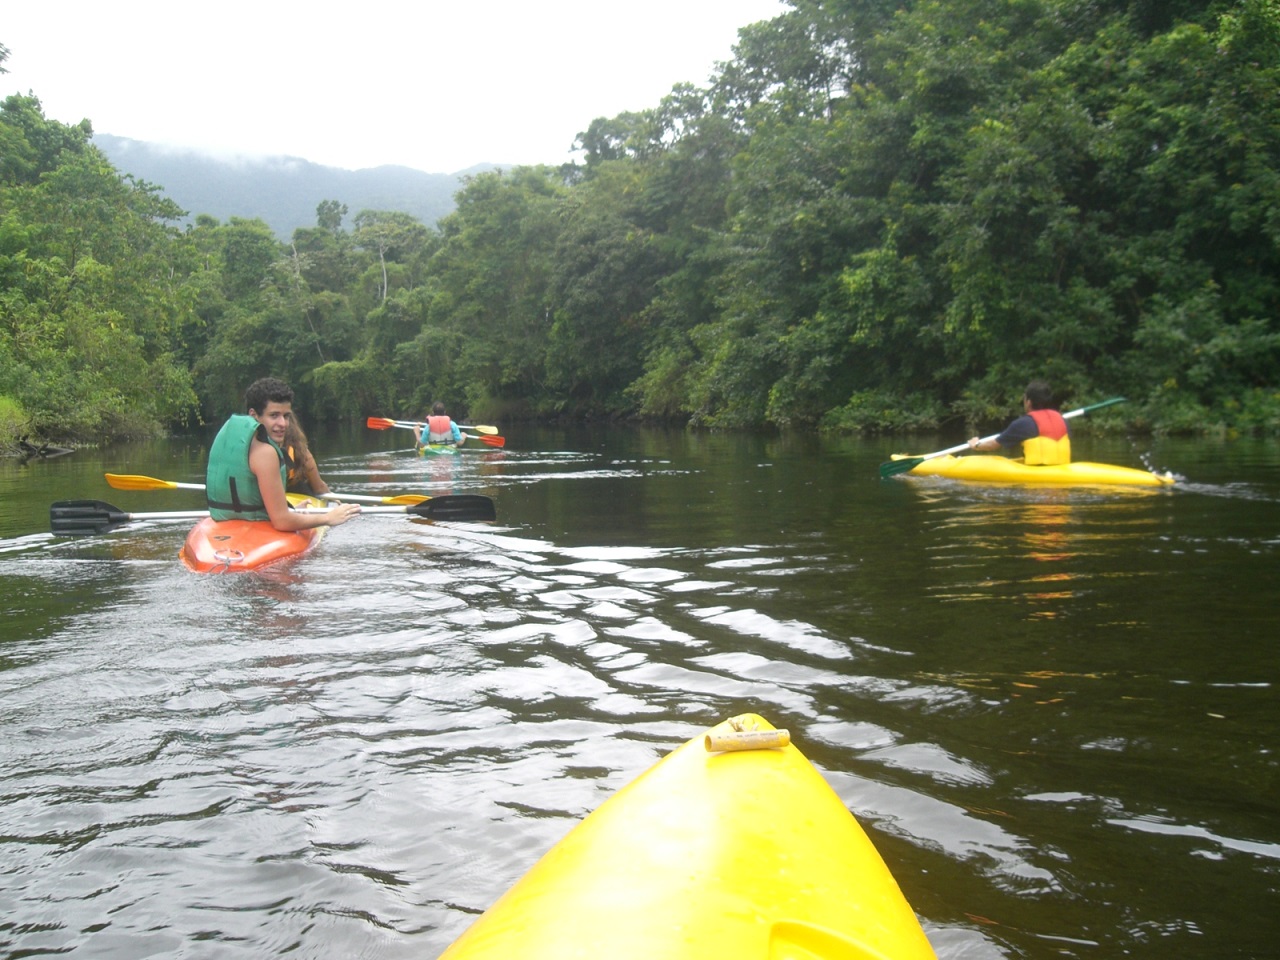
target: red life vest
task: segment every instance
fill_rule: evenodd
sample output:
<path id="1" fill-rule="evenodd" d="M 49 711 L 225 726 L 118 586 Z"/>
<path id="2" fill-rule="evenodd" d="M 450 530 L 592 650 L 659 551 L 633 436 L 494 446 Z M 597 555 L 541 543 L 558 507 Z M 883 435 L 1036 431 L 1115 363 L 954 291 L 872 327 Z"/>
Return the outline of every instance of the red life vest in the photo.
<path id="1" fill-rule="evenodd" d="M 1065 464 L 1071 462 L 1070 441 L 1066 421 L 1058 411 L 1046 409 L 1028 411 L 1037 425 L 1039 436 L 1023 441 L 1024 462 L 1028 465 L 1046 465 Z"/>
<path id="2" fill-rule="evenodd" d="M 427 420 L 428 442 L 437 443 L 453 441 L 452 422 L 450 417 L 446 415 L 430 416 Z"/>

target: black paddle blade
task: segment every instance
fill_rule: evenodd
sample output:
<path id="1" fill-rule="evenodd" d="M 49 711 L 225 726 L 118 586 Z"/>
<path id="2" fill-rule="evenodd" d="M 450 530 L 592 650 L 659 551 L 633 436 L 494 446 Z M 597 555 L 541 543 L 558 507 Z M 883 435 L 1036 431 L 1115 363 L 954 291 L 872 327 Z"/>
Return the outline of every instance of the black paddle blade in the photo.
<path id="1" fill-rule="evenodd" d="M 53 534 L 63 536 L 89 536 L 96 535 L 128 522 L 130 518 L 128 514 L 105 502 L 94 500 L 57 501 L 50 506 L 50 526 Z"/>
<path id="2" fill-rule="evenodd" d="M 407 512 L 411 515 L 441 521 L 496 521 L 496 510 L 492 498 L 480 495 L 447 495 L 432 498 L 408 508 Z"/>
<path id="3" fill-rule="evenodd" d="M 882 480 L 909 471 L 925 460 L 921 457 L 907 457 L 900 459 L 888 461 L 881 464 L 879 470 Z"/>

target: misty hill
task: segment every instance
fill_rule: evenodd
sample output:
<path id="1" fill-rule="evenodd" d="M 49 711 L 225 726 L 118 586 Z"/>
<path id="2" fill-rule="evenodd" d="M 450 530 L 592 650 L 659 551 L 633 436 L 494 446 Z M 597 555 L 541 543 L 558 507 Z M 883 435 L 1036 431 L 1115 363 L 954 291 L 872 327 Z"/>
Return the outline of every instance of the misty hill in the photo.
<path id="1" fill-rule="evenodd" d="M 363 209 L 392 210 L 410 214 L 430 226 L 455 208 L 454 195 L 462 187 L 461 177 L 491 169 L 496 165 L 482 165 L 452 174 L 433 174 L 399 166 L 383 166 L 355 171 L 329 167 L 288 156 L 224 159 L 190 150 L 181 150 L 107 134 L 97 134 L 92 139 L 119 171 L 162 188 L 164 194 L 189 213 L 189 221 L 199 214 L 208 214 L 224 222 L 233 216 L 263 219 L 282 240 L 290 239 L 295 228 L 315 226 L 317 204 L 331 198 L 348 206 L 346 224 Z"/>

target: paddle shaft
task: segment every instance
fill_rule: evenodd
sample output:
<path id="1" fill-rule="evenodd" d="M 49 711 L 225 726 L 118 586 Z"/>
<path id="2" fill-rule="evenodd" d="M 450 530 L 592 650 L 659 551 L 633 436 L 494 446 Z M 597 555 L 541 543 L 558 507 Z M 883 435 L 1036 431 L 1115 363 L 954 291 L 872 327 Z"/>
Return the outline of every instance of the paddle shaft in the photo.
<path id="1" fill-rule="evenodd" d="M 465 439 L 474 439 L 490 447 L 500 448 L 505 446 L 505 438 L 497 435 L 497 428 L 489 425 L 459 426 L 459 431 L 472 431 Z M 378 417 L 368 417 L 367 426 L 371 429 L 382 430 L 394 428 L 410 429 L 418 433 L 426 425 L 421 422 L 397 420 Z"/>
<path id="2" fill-rule="evenodd" d="M 125 512 L 99 501 L 85 501 L 86 503 L 101 504 L 98 508 L 85 511 L 84 515 L 110 513 L 114 522 L 119 523 L 147 520 L 166 520 L 199 519 L 209 516 L 209 510 L 138 512 Z M 72 516 L 76 508 L 68 508 L 63 511 L 62 516 Z"/>
<path id="3" fill-rule="evenodd" d="M 373 506 L 361 507 L 360 515 L 381 514 L 399 514 L 412 513 L 412 504 L 402 506 Z M 293 512 L 304 514 L 322 514 L 328 512 L 327 508 L 313 507 L 301 507 L 293 509 Z"/>
<path id="4" fill-rule="evenodd" d="M 433 520 L 456 521 L 492 521 L 497 518 L 493 500 L 487 496 L 471 494 L 455 494 L 434 497 L 420 503 L 400 506 L 375 506 L 361 509 L 361 514 L 401 513 Z M 323 513 L 327 511 L 316 508 L 302 508 L 297 512 L 308 513 Z"/>
<path id="5" fill-rule="evenodd" d="M 105 475 L 109 485 L 116 489 L 131 490 L 187 489 L 205 491 L 206 485 L 200 484 L 171 481 L 137 475 L 121 475 L 109 473 Z M 315 495 L 319 499 L 365 503 L 398 505 L 403 504 L 410 505 L 426 501 L 431 498 L 425 495 L 402 495 L 387 497 L 329 492 Z"/>
<path id="6" fill-rule="evenodd" d="M 106 502 L 94 500 L 57 501 L 50 507 L 50 525 L 53 533 L 68 536 L 88 536 L 106 532 L 134 521 L 156 519 L 198 519 L 208 517 L 209 511 L 179 511 L 136 513 L 126 512 Z M 497 519 L 493 500 L 486 496 L 463 494 L 431 498 L 421 503 L 401 506 L 378 506 L 362 508 L 361 513 L 401 513 L 433 520 L 458 521 L 491 521 Z M 297 512 L 322 514 L 328 511 L 318 508 L 303 508 Z"/>
<path id="7" fill-rule="evenodd" d="M 424 502 L 430 498 L 424 495 L 403 495 L 396 497 L 382 497 L 366 495 L 357 495 L 330 491 L 316 495 L 319 499 L 374 504 L 391 504 L 399 501 L 408 505 L 411 498 L 413 503 Z M 376 512 L 376 507 L 370 509 Z"/>
<path id="8" fill-rule="evenodd" d="M 470 440 L 474 440 L 491 447 L 500 448 L 505 445 L 505 438 L 499 436 L 495 436 L 479 434 L 463 434 L 463 441 Z M 461 447 L 462 443 L 455 443 L 451 440 L 446 441 L 429 441 L 424 445 L 441 446 L 454 446 Z"/>
<path id="9" fill-rule="evenodd" d="M 172 481 L 162 481 L 164 489 L 186 489 L 204 491 L 206 486 L 202 484 Z M 114 475 L 107 474 L 107 477 L 109 485 L 116 486 L 111 480 Z"/>
<path id="10" fill-rule="evenodd" d="M 367 421 L 367 426 L 373 429 L 387 429 L 393 427 L 418 430 L 425 426 L 425 421 L 415 421 L 397 420 L 389 418 L 369 417 Z M 495 435 L 498 431 L 496 427 L 489 425 L 458 425 L 459 430 L 470 431 L 481 434 Z"/>

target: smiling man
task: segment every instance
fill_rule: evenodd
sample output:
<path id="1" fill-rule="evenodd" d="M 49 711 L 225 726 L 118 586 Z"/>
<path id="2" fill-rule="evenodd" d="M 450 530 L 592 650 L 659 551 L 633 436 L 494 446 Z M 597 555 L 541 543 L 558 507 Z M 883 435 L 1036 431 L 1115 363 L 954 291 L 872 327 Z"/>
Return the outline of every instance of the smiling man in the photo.
<path id="1" fill-rule="evenodd" d="M 206 479 L 206 494 L 211 516 L 218 521 L 233 519 L 268 520 L 276 530 L 295 531 L 324 525 L 336 527 L 361 511 L 357 504 L 338 504 L 321 514 L 296 513 L 290 509 L 285 491 L 287 471 L 283 445 L 292 414 L 293 392 L 287 384 L 277 378 L 262 378 L 250 385 L 245 394 L 246 414 L 233 414 L 219 431 L 210 449 Z"/>

